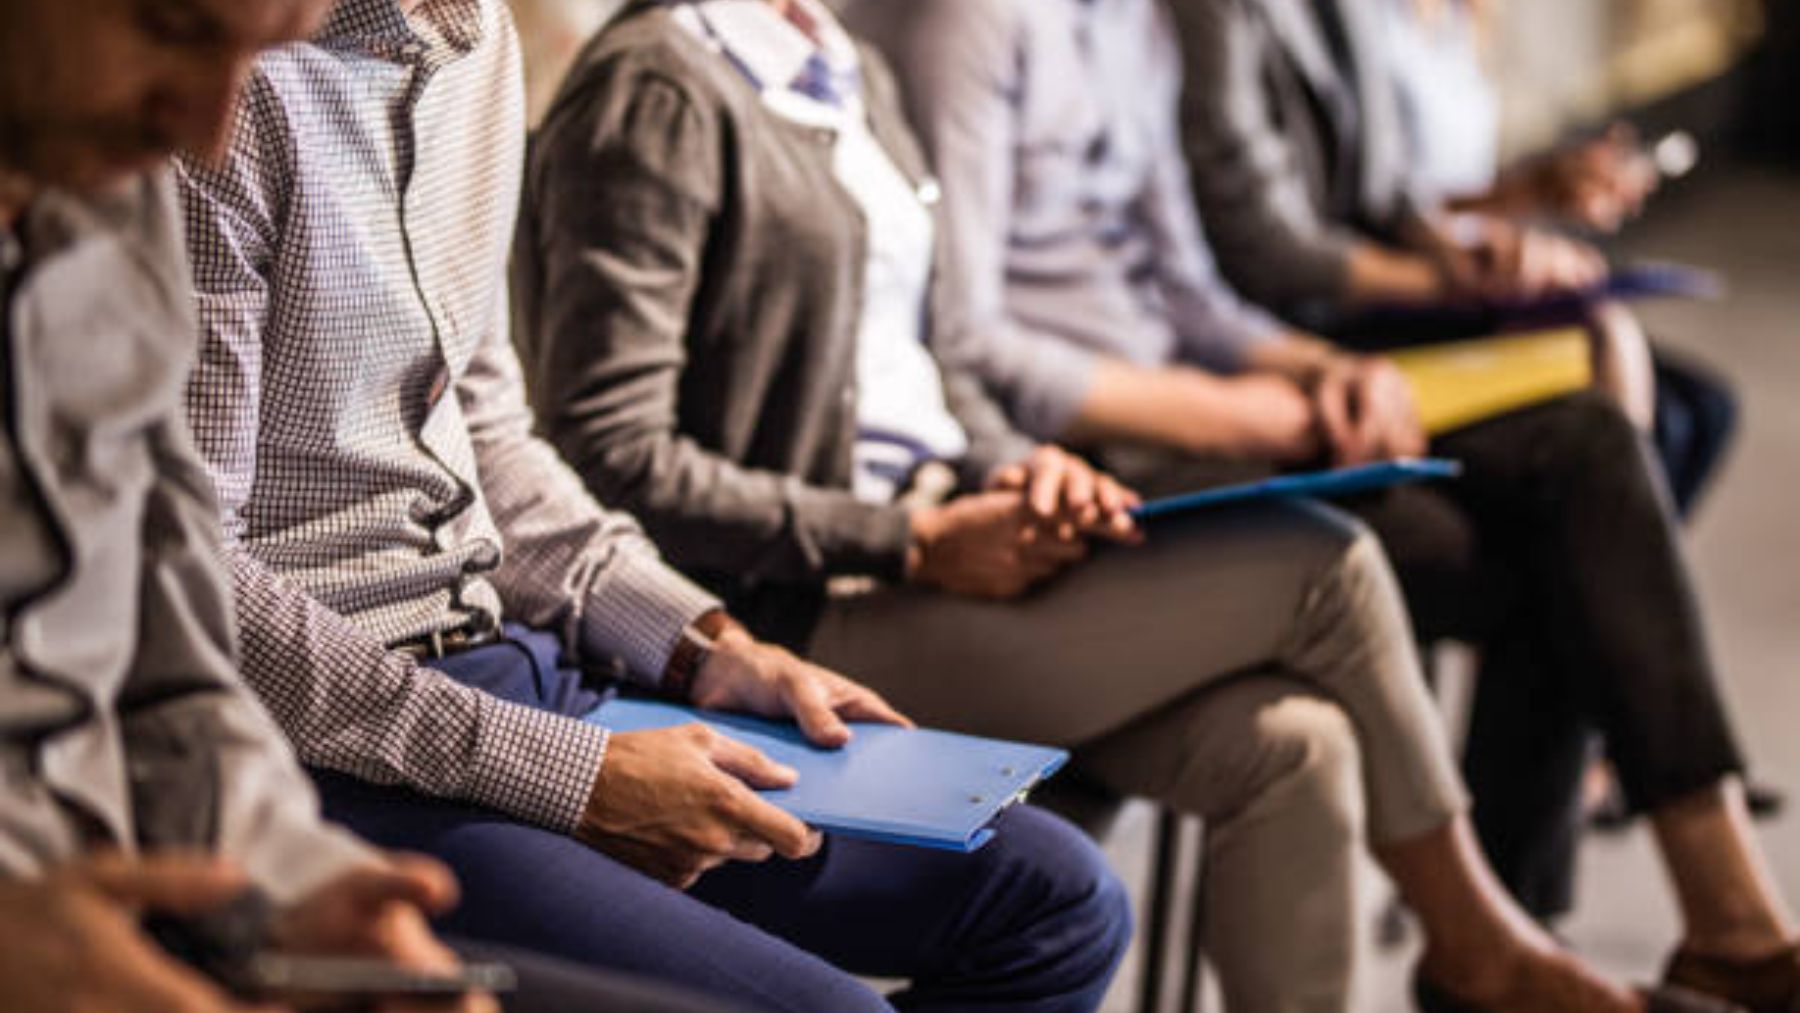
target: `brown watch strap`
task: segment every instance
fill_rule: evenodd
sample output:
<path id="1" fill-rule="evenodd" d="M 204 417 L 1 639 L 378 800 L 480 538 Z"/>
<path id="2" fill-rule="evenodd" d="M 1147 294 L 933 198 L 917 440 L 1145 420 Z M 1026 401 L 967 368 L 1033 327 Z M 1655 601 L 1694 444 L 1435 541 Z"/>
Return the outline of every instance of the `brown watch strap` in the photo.
<path id="1" fill-rule="evenodd" d="M 738 625 L 724 610 L 715 608 L 698 617 L 684 629 L 669 656 L 660 686 L 663 693 L 677 699 L 686 700 L 690 698 L 693 682 L 710 654 L 715 641 L 727 631 Z"/>

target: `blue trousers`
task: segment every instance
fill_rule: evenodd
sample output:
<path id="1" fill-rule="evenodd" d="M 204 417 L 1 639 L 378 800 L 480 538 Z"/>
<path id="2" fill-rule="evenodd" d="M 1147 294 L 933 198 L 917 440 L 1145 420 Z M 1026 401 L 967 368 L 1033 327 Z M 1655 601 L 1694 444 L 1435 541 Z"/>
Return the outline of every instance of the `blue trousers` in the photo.
<path id="1" fill-rule="evenodd" d="M 326 773 L 315 773 L 328 815 L 383 846 L 431 854 L 451 865 L 463 884 L 463 903 L 441 925 L 456 936 L 544 953 L 582 964 L 684 985 L 748 1008 L 833 1013 L 899 1009 L 1071 1011 L 1096 1009 L 1129 940 L 1131 920 L 1126 893 L 1095 847 L 1070 825 L 1037 809 L 1019 806 L 1004 816 L 996 840 L 971 856 L 831 837 L 816 855 L 800 862 L 735 863 L 709 873 L 689 892 L 676 891 L 563 835 L 516 822 L 496 812 Z M 600 701 L 576 671 L 563 666 L 553 636 L 509 627 L 507 640 L 435 664 L 454 679 L 517 702 L 579 716 Z M 852 975 L 908 979 L 906 989 L 884 1000 Z"/>

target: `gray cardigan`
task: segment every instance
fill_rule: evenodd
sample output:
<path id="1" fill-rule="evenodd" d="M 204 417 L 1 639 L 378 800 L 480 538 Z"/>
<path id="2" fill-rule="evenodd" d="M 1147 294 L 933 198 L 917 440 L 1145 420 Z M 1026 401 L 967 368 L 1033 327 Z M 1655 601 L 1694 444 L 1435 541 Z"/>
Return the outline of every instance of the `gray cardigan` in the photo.
<path id="1" fill-rule="evenodd" d="M 859 502 L 850 492 L 856 421 L 855 346 L 866 245 L 861 212 L 832 176 L 830 135 L 772 115 L 743 76 L 677 25 L 660 3 L 629 8 L 581 54 L 532 145 L 516 269 L 520 345 L 543 429 L 601 499 L 635 513 L 670 560 L 723 595 L 734 612 L 767 635 L 792 641 L 805 634 L 827 578 L 841 573 L 897 578 L 902 572 L 910 525 L 903 507 Z M 978 485 L 993 468 L 1027 456 L 1033 444 L 1014 431 L 973 375 L 945 366 L 946 399 L 972 444 L 959 466 L 965 485 Z M 923 159 L 903 125 L 890 77 L 876 56 L 862 53 L 871 127 L 902 170 L 921 187 L 928 181 Z M 928 338 L 941 363 L 961 360 L 942 353 L 963 335 L 954 280 L 940 271 L 934 278 Z"/>
<path id="2" fill-rule="evenodd" d="M 1334 55 L 1333 40 L 1314 12 L 1312 0 L 1171 0 L 1188 74 L 1183 101 L 1183 140 L 1209 236 L 1224 273 L 1244 295 L 1304 325 L 1326 326 L 1335 318 L 1346 292 L 1349 251 L 1359 234 L 1393 242 L 1417 204 L 1407 163 L 1408 146 L 1396 89 L 1383 60 L 1379 9 L 1367 0 L 1336 0 L 1349 64 Z"/>

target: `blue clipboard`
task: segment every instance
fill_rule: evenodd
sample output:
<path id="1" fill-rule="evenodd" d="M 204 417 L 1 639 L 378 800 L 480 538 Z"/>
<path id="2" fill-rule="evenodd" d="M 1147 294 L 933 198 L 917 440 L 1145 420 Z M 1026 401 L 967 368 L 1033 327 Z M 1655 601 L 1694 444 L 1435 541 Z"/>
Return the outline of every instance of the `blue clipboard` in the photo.
<path id="1" fill-rule="evenodd" d="M 1676 298 L 1698 300 L 1717 300 L 1725 295 L 1725 283 L 1722 275 L 1707 269 L 1672 263 L 1647 262 L 1615 268 L 1597 293 L 1614 298 L 1634 299 L 1647 298 Z"/>
<path id="2" fill-rule="evenodd" d="M 1358 316 L 1363 326 L 1377 329 L 1384 325 L 1414 325 L 1425 322 L 1445 330 L 1444 338 L 1468 337 L 1470 331 L 1483 332 L 1584 322 L 1591 304 L 1601 300 L 1683 299 L 1705 301 L 1721 299 L 1727 287 L 1723 276 L 1707 269 L 1674 263 L 1647 262 L 1614 267 L 1606 278 L 1590 288 L 1552 292 L 1530 298 L 1504 298 L 1471 302 L 1450 302 L 1427 305 L 1385 304 L 1373 306 Z"/>
<path id="3" fill-rule="evenodd" d="M 853 723 L 854 738 L 843 749 L 831 750 L 810 745 L 795 724 L 644 699 L 619 696 L 590 713 L 585 720 L 619 732 L 659 729 L 699 721 L 799 771 L 794 788 L 759 792 L 767 800 L 810 825 L 840 835 L 965 853 L 976 851 L 995 836 L 994 819 L 1067 761 L 1065 750 L 938 731 L 869 723 Z"/>
<path id="4" fill-rule="evenodd" d="M 1327 498 L 1371 491 L 1399 484 L 1458 476 L 1462 470 L 1461 462 L 1442 458 L 1415 458 L 1330 470 L 1284 475 L 1258 481 L 1223 486 L 1150 501 L 1133 510 L 1133 516 L 1141 521 L 1218 506 L 1262 500 L 1301 498 Z"/>

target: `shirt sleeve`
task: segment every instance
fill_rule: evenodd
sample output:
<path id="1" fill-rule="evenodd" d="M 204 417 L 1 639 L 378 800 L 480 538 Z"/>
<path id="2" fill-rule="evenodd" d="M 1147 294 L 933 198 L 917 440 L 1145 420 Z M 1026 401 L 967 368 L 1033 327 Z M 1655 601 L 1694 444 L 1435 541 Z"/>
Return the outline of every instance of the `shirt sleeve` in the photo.
<path id="1" fill-rule="evenodd" d="M 1283 334 L 1285 327 L 1268 313 L 1244 301 L 1221 275 L 1192 193 L 1192 177 L 1180 144 L 1177 116 L 1181 89 L 1181 59 L 1169 23 L 1150 42 L 1154 74 L 1164 85 L 1160 97 L 1166 132 L 1157 139 L 1151 177 L 1138 203 L 1139 219 L 1146 224 L 1155 244 L 1161 292 L 1183 359 L 1221 372 L 1241 369 L 1251 349 Z"/>
<path id="2" fill-rule="evenodd" d="M 638 523 L 626 513 L 604 510 L 550 445 L 536 436 L 517 354 L 503 323 L 483 338 L 457 390 L 473 441 L 483 493 L 507 548 L 494 580 L 512 617 L 532 626 L 561 632 L 566 646 L 583 658 L 623 658 L 628 676 L 651 687 L 659 683 L 684 627 L 721 605 L 717 599 L 665 563 Z M 504 305 L 496 311 L 499 321 L 507 320 Z"/>
<path id="3" fill-rule="evenodd" d="M 432 795 L 480 803 L 527 821 L 566 833 L 576 827 L 605 753 L 607 732 L 576 720 L 513 704 L 467 687 L 394 651 L 257 559 L 244 545 L 244 510 L 255 482 L 263 386 L 262 359 L 272 293 L 268 280 L 285 209 L 283 140 L 275 127 L 255 122 L 257 80 L 251 83 L 251 100 L 242 104 L 230 155 L 219 170 L 183 165 L 178 172 L 199 314 L 201 347 L 187 390 L 187 411 L 195 442 L 218 493 L 224 555 L 238 611 L 243 673 L 308 764 Z"/>
<path id="4" fill-rule="evenodd" d="M 942 227 L 947 230 L 946 266 L 963 283 L 968 332 L 944 357 L 946 368 L 968 365 L 1001 395 L 1019 428 L 1039 439 L 1057 440 L 1074 420 L 1098 367 L 1099 355 L 1025 325 L 1008 311 L 1006 287 L 1007 257 L 1014 200 L 1016 116 L 1022 85 L 1020 15 L 1014 4 L 984 0 L 908 0 L 912 8 L 905 22 L 879 40 L 904 85 L 911 118 L 935 164 L 943 192 Z"/>
<path id="5" fill-rule="evenodd" d="M 149 434 L 158 477 L 145 506 L 138 654 L 121 695 L 121 731 L 127 753 L 140 842 L 149 847 L 199 847 L 235 859 L 277 902 L 295 901 L 353 867 L 381 861 L 369 847 L 322 819 L 315 794 L 285 738 L 238 677 L 229 585 L 220 567 L 212 493 L 182 425 L 172 418 L 156 426 Z M 211 806 L 195 805 L 201 793 L 210 793 Z"/>
<path id="6" fill-rule="evenodd" d="M 1267 37 L 1242 0 L 1196 0 L 1170 6 L 1187 72 L 1180 124 L 1193 187 L 1214 249 L 1228 278 L 1254 302 L 1289 312 L 1308 305 L 1336 306 L 1345 292 L 1352 239 L 1348 232 L 1327 221 L 1309 188 L 1307 175 L 1271 108 L 1265 78 Z"/>

